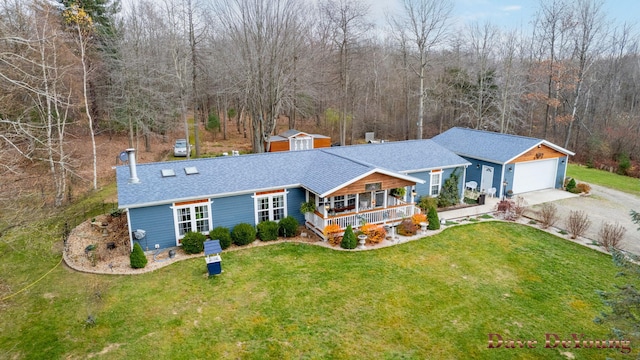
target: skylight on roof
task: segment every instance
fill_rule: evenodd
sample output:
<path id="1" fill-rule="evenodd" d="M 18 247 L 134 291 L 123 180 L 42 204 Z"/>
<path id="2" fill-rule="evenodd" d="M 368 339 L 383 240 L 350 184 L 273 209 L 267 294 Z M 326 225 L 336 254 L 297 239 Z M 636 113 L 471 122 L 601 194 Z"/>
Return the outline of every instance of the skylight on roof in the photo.
<path id="1" fill-rule="evenodd" d="M 189 175 L 198 174 L 199 172 L 197 168 L 194 166 L 190 166 L 192 167 L 185 167 L 184 170 L 187 175 Z"/>
<path id="2" fill-rule="evenodd" d="M 171 177 L 176 176 L 175 171 L 172 169 L 161 169 L 162 177 Z"/>

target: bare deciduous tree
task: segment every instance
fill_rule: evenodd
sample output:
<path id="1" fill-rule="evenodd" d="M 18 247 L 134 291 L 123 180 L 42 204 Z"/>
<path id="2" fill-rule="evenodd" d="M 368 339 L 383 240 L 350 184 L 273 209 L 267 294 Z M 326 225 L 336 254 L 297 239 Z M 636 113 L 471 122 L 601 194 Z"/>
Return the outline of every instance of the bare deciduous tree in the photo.
<path id="1" fill-rule="evenodd" d="M 403 0 L 404 13 L 396 19 L 392 20 L 394 27 L 396 33 L 406 33 L 410 43 L 413 45 L 410 53 L 414 56 L 415 64 L 413 70 L 419 80 L 418 101 L 417 139 L 423 139 L 423 132 L 425 105 L 427 94 L 425 87 L 425 81 L 428 75 L 427 70 L 429 63 L 429 53 L 442 44 L 447 35 L 449 18 L 453 8 L 453 3 L 448 0 Z M 405 35 L 397 36 L 400 38 Z"/>

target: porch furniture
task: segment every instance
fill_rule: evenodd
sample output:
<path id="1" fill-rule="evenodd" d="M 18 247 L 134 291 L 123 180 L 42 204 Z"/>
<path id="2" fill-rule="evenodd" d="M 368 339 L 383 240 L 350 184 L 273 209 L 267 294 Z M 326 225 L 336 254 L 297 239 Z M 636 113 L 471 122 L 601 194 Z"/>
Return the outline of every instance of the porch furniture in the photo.
<path id="1" fill-rule="evenodd" d="M 470 182 L 466 182 L 465 187 L 467 189 L 471 189 L 469 190 L 475 191 L 477 189 L 478 185 L 476 181 L 468 181 Z"/>
<path id="2" fill-rule="evenodd" d="M 495 187 L 491 187 L 493 188 L 488 189 L 487 194 L 493 198 L 493 196 L 494 198 L 497 190 Z"/>

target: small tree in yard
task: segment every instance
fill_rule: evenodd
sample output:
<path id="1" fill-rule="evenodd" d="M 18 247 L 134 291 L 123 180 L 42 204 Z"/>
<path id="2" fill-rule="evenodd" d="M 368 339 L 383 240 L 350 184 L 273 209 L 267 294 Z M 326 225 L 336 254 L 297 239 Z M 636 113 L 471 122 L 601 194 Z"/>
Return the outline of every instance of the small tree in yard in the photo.
<path id="1" fill-rule="evenodd" d="M 610 308 L 610 312 L 602 312 L 593 321 L 599 324 L 606 323 L 611 324 L 611 331 L 616 338 L 623 340 L 628 341 L 632 344 L 640 340 L 640 291 L 637 290 L 640 288 L 640 267 L 636 264 L 640 262 L 640 256 L 630 254 L 626 254 L 616 249 L 611 249 L 613 263 L 622 270 L 616 274 L 616 277 L 624 277 L 628 282 L 622 286 L 615 285 L 616 290 L 611 292 L 600 291 L 598 292 L 605 305 Z M 640 225 L 640 215 L 632 209 L 631 214 L 633 223 Z"/>
<path id="2" fill-rule="evenodd" d="M 356 237 L 351 226 L 352 225 L 348 225 L 344 233 L 343 237 L 341 241 L 340 246 L 345 249 L 355 249 L 357 245 L 357 242 Z"/>
<path id="3" fill-rule="evenodd" d="M 429 209 L 427 217 L 428 219 L 428 229 L 431 230 L 438 230 L 440 227 L 440 223 L 436 209 L 432 207 L 432 208 Z"/>
<path id="4" fill-rule="evenodd" d="M 147 263 L 147 259 L 140 244 L 136 242 L 133 247 L 133 250 L 130 255 L 130 265 L 131 267 L 136 269 L 145 267 Z"/>
<path id="5" fill-rule="evenodd" d="M 587 214 L 583 211 L 571 211 L 566 221 L 567 231 L 571 234 L 571 238 L 575 239 L 580 236 L 583 236 L 589 228 L 591 224 Z"/>
<path id="6" fill-rule="evenodd" d="M 599 240 L 599 244 L 610 252 L 613 248 L 614 249 L 620 250 L 620 242 L 626 233 L 627 229 L 622 226 L 618 223 L 612 224 L 614 223 L 604 222 L 602 225 L 598 234 Z"/>
<path id="7" fill-rule="evenodd" d="M 554 226 L 558 219 L 557 209 L 555 205 L 551 203 L 543 203 L 538 213 L 540 220 L 541 227 L 544 229 Z"/>

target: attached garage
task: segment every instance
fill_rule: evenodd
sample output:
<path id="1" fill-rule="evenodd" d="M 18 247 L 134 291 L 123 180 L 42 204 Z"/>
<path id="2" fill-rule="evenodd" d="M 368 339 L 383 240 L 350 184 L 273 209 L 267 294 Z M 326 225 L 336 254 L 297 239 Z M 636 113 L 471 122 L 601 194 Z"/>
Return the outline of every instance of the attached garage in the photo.
<path id="1" fill-rule="evenodd" d="M 432 139 L 437 143 L 469 161 L 471 165 L 466 168 L 464 180 L 467 187 L 471 184 L 476 186 L 478 191 L 495 188 L 497 196 L 501 197 L 505 195 L 518 194 L 545 189 L 558 189 L 563 187 L 568 160 L 574 153 L 545 140 L 522 136 L 456 127 L 436 136 Z M 487 168 L 492 170 L 493 176 L 487 176 Z"/>
<path id="2" fill-rule="evenodd" d="M 557 167 L 558 159 L 549 159 L 545 160 L 541 160 L 525 162 L 515 164 L 513 186 L 512 190 L 514 194 L 518 194 L 533 191 L 551 188 L 555 188 L 557 174 Z"/>

